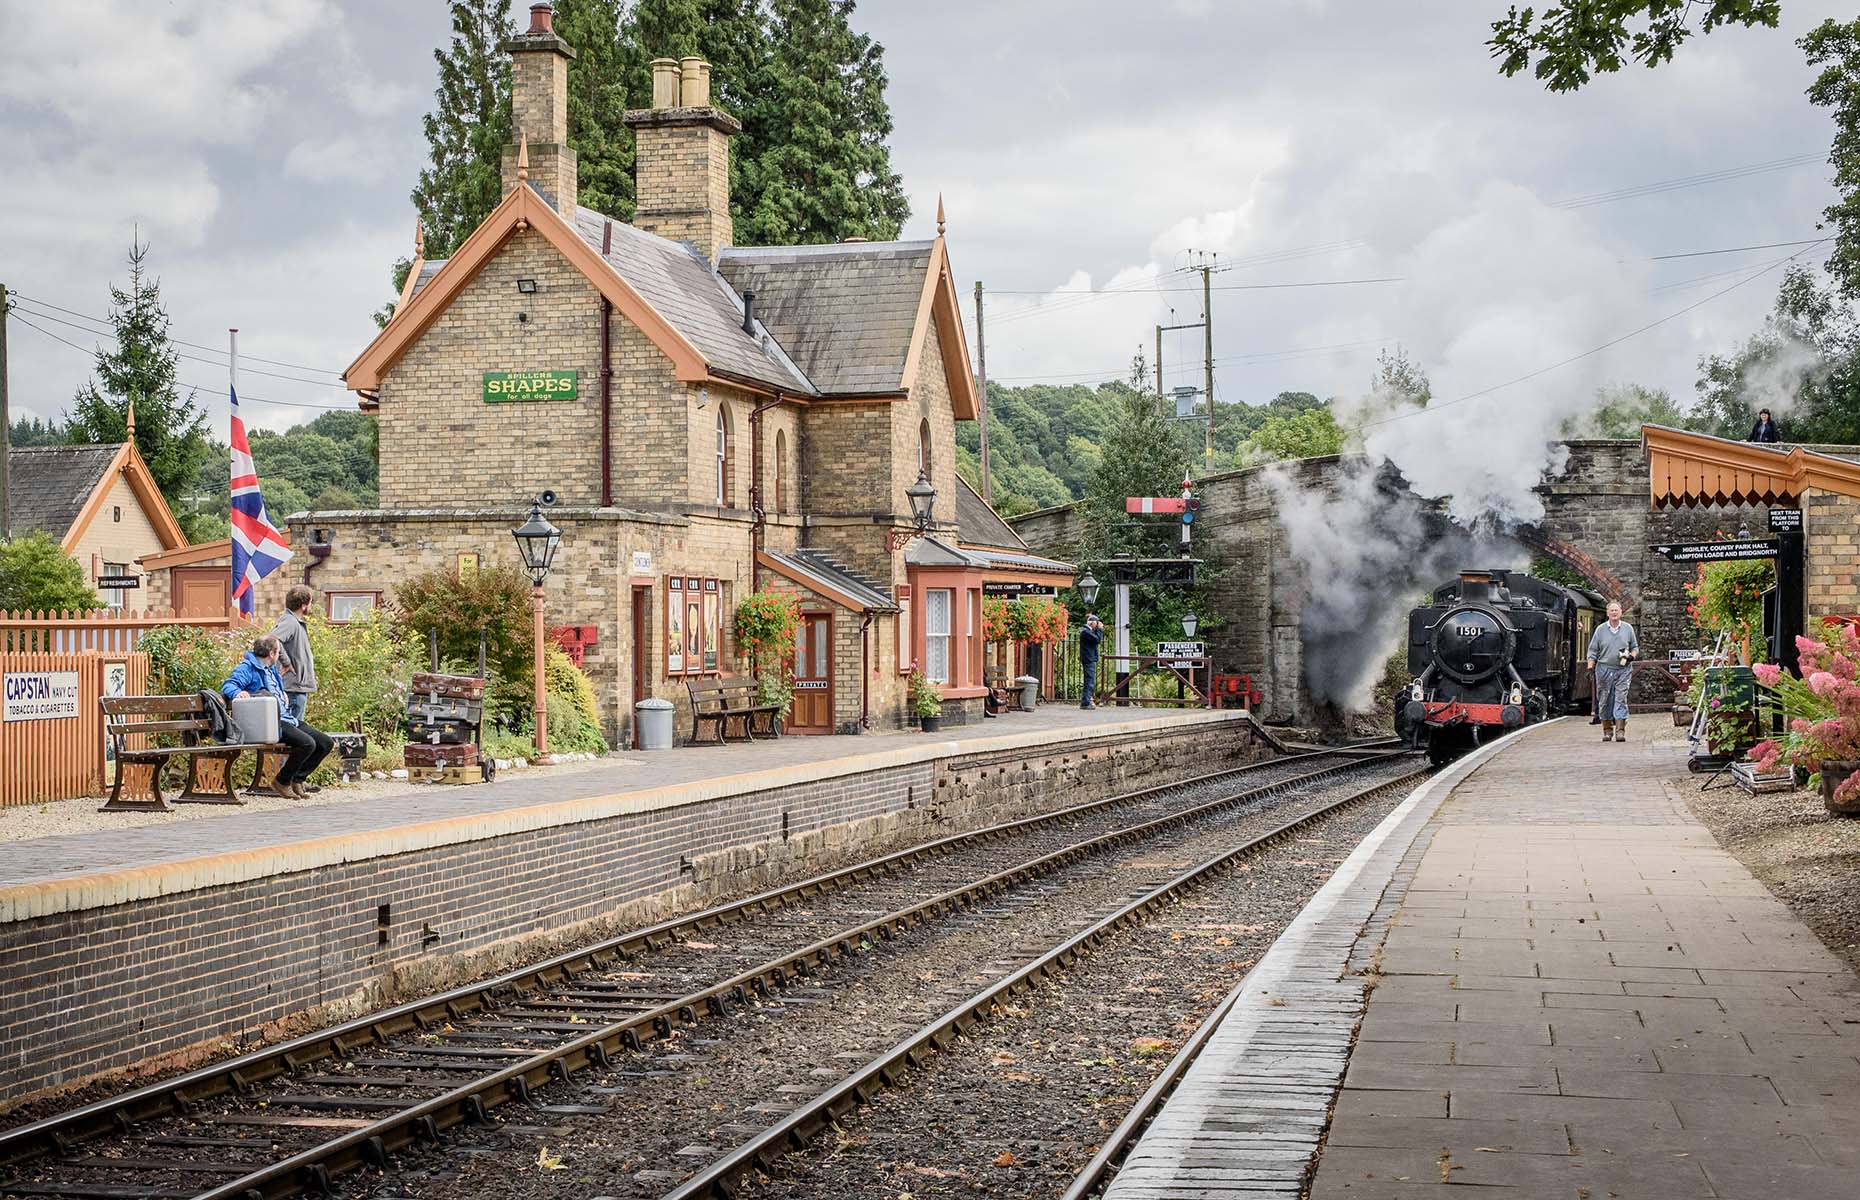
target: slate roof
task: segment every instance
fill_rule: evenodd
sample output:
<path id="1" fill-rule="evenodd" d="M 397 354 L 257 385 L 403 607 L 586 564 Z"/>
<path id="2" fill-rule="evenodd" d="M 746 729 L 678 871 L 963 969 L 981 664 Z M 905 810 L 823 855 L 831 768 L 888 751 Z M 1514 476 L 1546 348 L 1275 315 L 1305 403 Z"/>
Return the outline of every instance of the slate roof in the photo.
<path id="1" fill-rule="evenodd" d="M 737 293 L 755 291 L 754 313 L 823 395 L 898 392 L 934 246 L 933 241 L 844 243 L 810 246 L 726 248 L 717 268 Z"/>
<path id="2" fill-rule="evenodd" d="M 612 247 L 606 258 L 647 303 L 696 346 L 711 368 L 807 395 L 817 394 L 810 380 L 773 341 L 766 347 L 742 330 L 742 302 L 701 253 L 687 243 L 673 241 L 612 220 Z M 599 253 L 609 218 L 594 210 L 578 207 L 573 223 L 579 235 Z"/>
<path id="3" fill-rule="evenodd" d="M 8 514 L 14 535 L 43 530 L 55 540 L 62 540 L 121 449 L 123 444 L 94 444 L 86 445 L 23 447 L 9 448 Z"/>
<path id="4" fill-rule="evenodd" d="M 447 263 L 450 259 L 440 259 L 436 260 L 423 260 L 420 271 L 416 279 L 413 290 L 408 297 L 409 301 L 418 294 Z"/>
<path id="5" fill-rule="evenodd" d="M 906 552 L 906 563 L 913 566 L 948 566 L 1042 572 L 1070 575 L 1075 571 L 1074 565 L 1028 553 L 990 550 L 955 546 L 934 535 L 927 535 L 913 540 Z"/>
<path id="6" fill-rule="evenodd" d="M 839 562 L 823 551 L 815 549 L 801 549 L 789 554 L 770 553 L 769 557 L 805 581 L 812 580 L 853 599 L 860 601 L 865 611 L 896 611 L 897 607 L 883 587 L 874 580 Z"/>
<path id="7" fill-rule="evenodd" d="M 1018 551 L 1026 550 L 1027 545 L 965 480 L 958 474 L 958 489 L 956 497 L 958 540 L 969 545 L 993 547 Z"/>

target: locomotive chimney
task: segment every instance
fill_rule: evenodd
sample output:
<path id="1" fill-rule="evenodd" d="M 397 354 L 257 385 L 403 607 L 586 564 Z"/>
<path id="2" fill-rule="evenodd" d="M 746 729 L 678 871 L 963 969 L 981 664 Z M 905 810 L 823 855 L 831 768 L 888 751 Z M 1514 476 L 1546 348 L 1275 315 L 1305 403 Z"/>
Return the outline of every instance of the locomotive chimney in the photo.
<path id="1" fill-rule="evenodd" d="M 1462 571 L 1459 578 L 1460 586 L 1459 600 L 1463 603 L 1488 603 L 1492 598 L 1492 573 L 1485 571 Z"/>

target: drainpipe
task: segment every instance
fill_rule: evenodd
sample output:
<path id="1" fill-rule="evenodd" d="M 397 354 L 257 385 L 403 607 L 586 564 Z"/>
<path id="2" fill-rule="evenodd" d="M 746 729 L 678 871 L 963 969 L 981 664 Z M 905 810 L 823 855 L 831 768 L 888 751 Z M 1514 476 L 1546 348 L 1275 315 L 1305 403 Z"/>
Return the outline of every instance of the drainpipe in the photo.
<path id="1" fill-rule="evenodd" d="M 868 611 L 863 616 L 861 630 L 861 730 L 869 730 L 871 726 L 869 711 L 870 694 L 869 690 L 870 668 L 869 632 L 875 620 L 875 614 Z"/>
<path id="2" fill-rule="evenodd" d="M 601 302 L 600 345 L 601 501 L 602 507 L 611 507 L 613 503 L 611 461 L 611 384 L 612 378 L 611 347 L 611 301 L 603 294 Z M 603 226 L 602 253 L 604 259 L 611 253 L 612 223 L 609 219 Z"/>
<path id="3" fill-rule="evenodd" d="M 759 589 L 759 563 L 756 558 L 762 551 L 764 535 L 765 513 L 762 488 L 762 414 L 782 403 L 782 393 L 777 389 L 774 398 L 753 408 L 749 419 L 751 440 L 752 470 L 750 496 L 753 521 L 751 575 L 752 592 Z"/>

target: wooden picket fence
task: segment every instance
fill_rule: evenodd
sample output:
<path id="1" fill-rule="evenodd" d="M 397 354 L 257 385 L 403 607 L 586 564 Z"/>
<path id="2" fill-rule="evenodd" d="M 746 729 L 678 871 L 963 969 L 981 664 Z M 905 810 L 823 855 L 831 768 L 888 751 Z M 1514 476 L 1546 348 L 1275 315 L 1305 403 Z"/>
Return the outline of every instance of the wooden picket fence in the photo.
<path id="1" fill-rule="evenodd" d="M 76 612 L 0 612 L 0 652 L 65 653 L 92 651 L 118 654 L 136 651 L 143 635 L 154 629 L 182 625 L 221 630 L 246 628 L 247 622 L 236 610 L 220 616 L 182 615 L 171 609 L 131 610 L 100 610 Z"/>
<path id="2" fill-rule="evenodd" d="M 23 698 L 7 700 L 6 714 L 16 718 L 0 720 L 0 806 L 102 794 L 105 784 L 106 749 L 100 698 L 107 694 L 141 695 L 147 692 L 149 671 L 146 653 L 87 650 L 74 653 L 0 651 L 0 696 L 20 679 L 50 673 L 75 673 L 77 688 L 75 715 L 30 719 L 23 715 L 26 705 Z"/>

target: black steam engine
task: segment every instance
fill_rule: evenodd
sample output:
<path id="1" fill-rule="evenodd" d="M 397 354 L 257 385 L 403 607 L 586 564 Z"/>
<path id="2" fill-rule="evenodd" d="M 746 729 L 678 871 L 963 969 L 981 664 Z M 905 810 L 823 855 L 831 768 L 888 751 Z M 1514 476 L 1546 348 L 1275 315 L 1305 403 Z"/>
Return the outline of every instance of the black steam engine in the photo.
<path id="1" fill-rule="evenodd" d="M 1442 763 L 1477 744 L 1483 736 L 1504 732 L 1587 704 L 1593 684 L 1583 665 L 1588 639 L 1605 606 L 1601 596 L 1512 571 L 1468 571 L 1432 592 L 1427 604 L 1412 611 L 1409 620 L 1409 668 L 1415 677 L 1398 718 L 1398 733 L 1415 746 L 1425 745 L 1433 762 Z"/>

